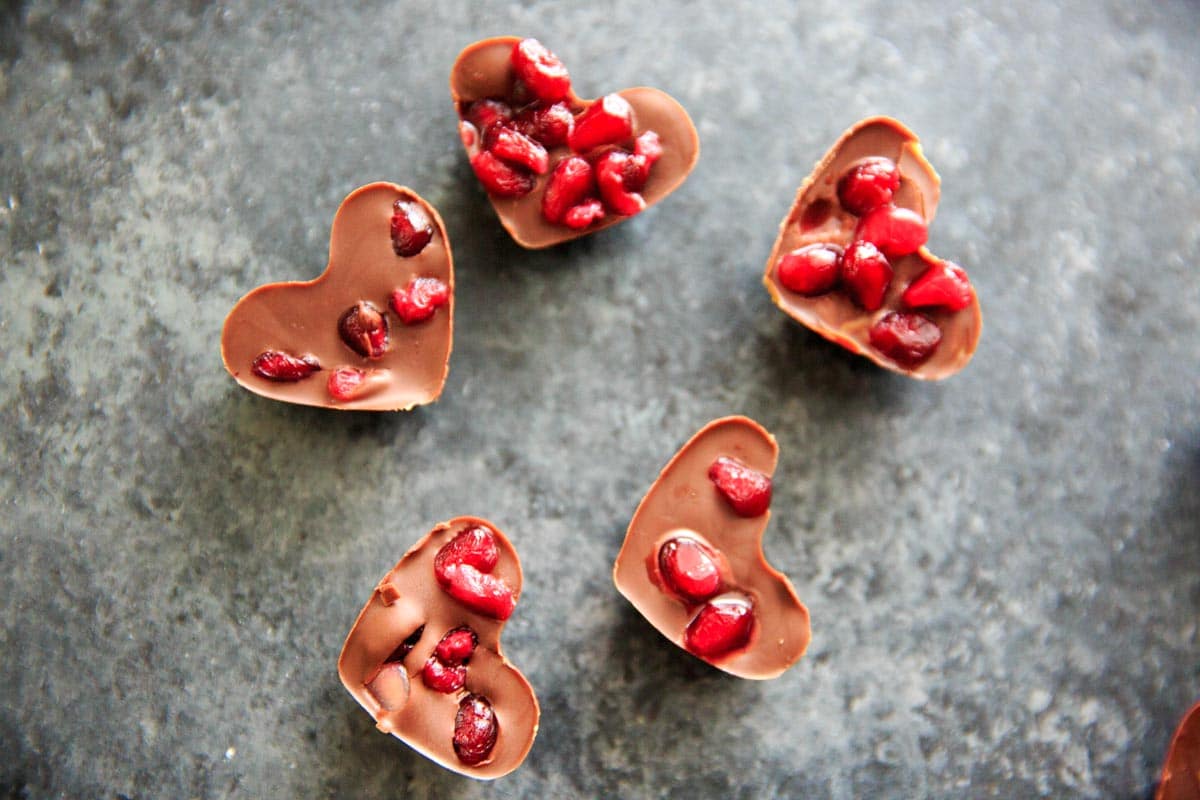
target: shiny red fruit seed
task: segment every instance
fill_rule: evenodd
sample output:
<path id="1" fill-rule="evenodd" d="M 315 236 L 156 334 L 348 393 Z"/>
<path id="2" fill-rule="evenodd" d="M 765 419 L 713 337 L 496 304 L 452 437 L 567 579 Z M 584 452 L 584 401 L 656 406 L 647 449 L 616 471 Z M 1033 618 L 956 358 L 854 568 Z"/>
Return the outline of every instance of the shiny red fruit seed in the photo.
<path id="1" fill-rule="evenodd" d="M 569 211 L 577 206 L 589 195 L 595 191 L 594 169 L 587 160 L 577 155 L 563 159 L 557 164 L 546 185 L 542 202 L 542 215 L 549 222 L 556 224 L 563 223 Z"/>
<path id="2" fill-rule="evenodd" d="M 790 291 L 806 296 L 817 296 L 830 291 L 836 284 L 839 277 L 843 252 L 840 247 L 830 244 L 813 244 L 792 251 L 783 255 L 778 262 L 777 275 L 779 283 Z"/>
<path id="3" fill-rule="evenodd" d="M 744 648 L 749 642 L 754 623 L 753 608 L 749 600 L 740 597 L 719 598 L 705 605 L 689 624 L 685 632 L 685 647 L 691 652 L 703 658 L 715 658 Z"/>
<path id="4" fill-rule="evenodd" d="M 433 223 L 423 207 L 414 201 L 398 200 L 394 203 L 391 221 L 391 237 L 395 254 L 402 257 L 412 257 L 422 252 L 432 239 L 434 232 Z"/>
<path id="5" fill-rule="evenodd" d="M 660 574 L 669 589 L 687 602 L 700 603 L 715 595 L 721 590 L 723 583 L 716 557 L 708 547 L 692 537 L 679 536 L 669 540 L 660 548 L 658 561 Z"/>
<path id="6" fill-rule="evenodd" d="M 863 240 L 873 243 L 889 260 L 916 252 L 927 240 L 927 227 L 923 218 L 914 211 L 896 206 L 886 205 L 872 210 L 860 219 L 854 234 L 854 240 Z"/>
<path id="7" fill-rule="evenodd" d="M 651 130 L 643 133 L 635 139 L 634 151 L 635 155 L 641 156 L 646 159 L 647 166 L 651 166 L 661 157 L 663 150 L 660 138 L 657 133 Z"/>
<path id="8" fill-rule="evenodd" d="M 487 191 L 493 195 L 507 198 L 524 196 L 533 190 L 535 183 L 534 177 L 525 170 L 511 166 L 490 152 L 484 150 L 470 158 L 470 164 L 478 179 Z"/>
<path id="9" fill-rule="evenodd" d="M 613 150 L 606 153 L 598 159 L 595 166 L 596 180 L 600 195 L 607 209 L 619 215 L 634 215 L 645 209 L 647 203 L 638 191 L 644 181 L 641 177 L 644 158 L 619 150 Z M 640 163 L 632 160 L 641 159 Z"/>
<path id="10" fill-rule="evenodd" d="M 356 398 L 363 383 L 366 378 L 366 374 L 363 370 L 351 367 L 341 367 L 332 371 L 327 380 L 327 390 L 331 398 L 338 401 L 347 402 Z"/>
<path id="11" fill-rule="evenodd" d="M 941 340 L 942 334 L 937 325 L 927 318 L 919 314 L 903 312 L 892 312 L 880 319 L 870 330 L 869 337 L 871 345 L 888 357 L 905 367 L 911 368 L 919 365 L 928 359 L 936 350 Z"/>
<path id="12" fill-rule="evenodd" d="M 610 144 L 620 144 L 632 136 L 633 124 L 633 109 L 625 99 L 617 94 L 609 94 L 599 99 L 590 106 L 577 118 L 569 142 L 572 149 L 578 153 L 585 153 L 597 147 Z"/>
<path id="13" fill-rule="evenodd" d="M 344 343 L 357 354 L 372 359 L 381 358 L 387 350 L 389 338 L 387 317 L 370 302 L 360 301 L 342 314 L 338 321 L 338 332 Z"/>
<path id="14" fill-rule="evenodd" d="M 537 174 L 544 174 L 549 168 L 549 158 L 546 149 L 533 139 L 513 129 L 500 125 L 493 125 L 484 136 L 484 149 L 503 160 L 526 168 Z"/>
<path id="15" fill-rule="evenodd" d="M 585 228 L 595 222 L 604 218 L 606 213 L 601 202 L 597 199 L 589 198 L 568 211 L 563 220 L 563 224 L 570 228 L 577 230 Z"/>
<path id="16" fill-rule="evenodd" d="M 552 148 L 566 145 L 574 126 L 574 116 L 566 104 L 560 102 L 547 106 L 537 106 L 526 109 L 516 116 L 512 124 L 513 128 L 535 140 L 547 148 Z"/>
<path id="17" fill-rule="evenodd" d="M 888 260 L 873 243 L 863 241 L 854 241 L 846 248 L 842 259 L 841 270 L 842 281 L 847 293 L 856 304 L 867 311 L 875 311 L 881 307 L 893 276 L 893 270 Z"/>
<path id="18" fill-rule="evenodd" d="M 767 510 L 770 504 L 772 492 L 772 482 L 769 476 L 748 466 L 737 459 L 721 456 L 712 463 L 709 469 L 708 476 L 736 514 L 743 517 L 752 517 L 759 516 Z"/>
<path id="19" fill-rule="evenodd" d="M 260 377 L 277 382 L 296 382 L 304 379 L 321 369 L 319 362 L 312 356 L 296 357 L 280 351 L 268 350 L 258 355 L 251 364 L 252 372 Z"/>
<path id="20" fill-rule="evenodd" d="M 444 580 L 445 572 L 452 564 L 468 564 L 484 572 L 489 572 L 497 565 L 499 558 L 499 551 L 493 532 L 482 526 L 475 526 L 461 531 L 452 539 L 440 548 L 435 557 L 434 564 L 435 574 L 440 582 Z"/>
<path id="21" fill-rule="evenodd" d="M 539 100 L 550 103 L 556 102 L 568 96 L 571 86 L 569 74 L 563 62 L 536 39 L 528 38 L 515 44 L 512 55 L 512 64 L 517 77 Z"/>
<path id="22" fill-rule="evenodd" d="M 453 738 L 453 747 L 460 761 L 468 765 L 477 765 L 486 760 L 493 750 L 498 736 L 499 726 L 490 702 L 483 696 L 471 693 L 461 701 L 456 715 Z"/>
<path id="23" fill-rule="evenodd" d="M 478 644 L 478 635 L 468 627 L 458 627 L 446 633 L 435 648 L 434 653 L 439 660 L 448 665 L 456 665 L 465 663 L 473 654 Z"/>
<path id="24" fill-rule="evenodd" d="M 466 120 L 472 123 L 480 133 L 484 133 L 495 124 L 503 124 L 513 119 L 513 112 L 510 106 L 505 102 L 490 98 L 485 98 L 471 103 L 466 109 L 463 115 Z"/>
<path id="25" fill-rule="evenodd" d="M 903 293 L 902 300 L 908 308 L 938 308 L 954 311 L 962 310 L 972 303 L 973 293 L 969 279 L 965 271 L 951 262 L 944 261 L 930 267 L 913 281 Z"/>
<path id="26" fill-rule="evenodd" d="M 901 178 L 899 170 L 891 159 L 884 157 L 867 157 L 857 162 L 848 169 L 839 180 L 837 190 L 840 203 L 851 214 L 861 216 L 881 206 L 891 204 L 894 193 L 899 186 Z"/>
<path id="27" fill-rule="evenodd" d="M 504 620 L 511 616 L 516 602 L 511 588 L 499 577 L 481 571 L 469 564 L 449 564 L 439 576 L 439 583 L 449 595 L 476 613 L 498 620 Z"/>
<path id="28" fill-rule="evenodd" d="M 464 687 L 466 676 L 466 667 L 459 665 L 452 665 L 444 663 L 434 656 L 430 656 L 424 665 L 422 671 L 422 680 L 427 687 L 435 691 L 443 693 L 452 693 Z"/>
<path id="29" fill-rule="evenodd" d="M 389 304 L 404 325 L 413 325 L 431 318 L 439 308 L 447 304 L 450 296 L 449 287 L 440 279 L 429 277 L 415 277 L 404 288 L 393 290 Z"/>

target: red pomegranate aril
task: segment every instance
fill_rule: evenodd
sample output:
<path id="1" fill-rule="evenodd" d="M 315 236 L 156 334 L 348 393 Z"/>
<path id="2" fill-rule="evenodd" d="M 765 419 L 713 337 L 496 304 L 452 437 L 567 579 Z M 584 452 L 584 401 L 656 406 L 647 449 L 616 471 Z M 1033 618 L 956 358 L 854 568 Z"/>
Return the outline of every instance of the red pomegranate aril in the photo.
<path id="1" fill-rule="evenodd" d="M 577 118 L 570 139 L 570 146 L 576 153 L 584 153 L 604 145 L 622 143 L 632 135 L 633 127 L 633 109 L 625 99 L 617 94 L 609 94 L 596 101 Z"/>
<path id="2" fill-rule="evenodd" d="M 854 239 L 872 242 L 889 260 L 916 252 L 927 240 L 927 227 L 923 217 L 911 210 L 891 205 L 887 205 L 872 210 L 860 219 L 854 234 Z"/>
<path id="3" fill-rule="evenodd" d="M 490 702 L 483 696 L 476 694 L 469 694 L 461 700 L 456 716 L 453 737 L 453 747 L 460 761 L 468 765 L 477 765 L 485 761 L 490 755 L 495 746 L 498 737 L 499 725 Z"/>
<path id="4" fill-rule="evenodd" d="M 843 207 L 852 214 L 861 216 L 881 206 L 890 204 L 901 179 L 899 169 L 891 159 L 884 157 L 867 157 L 853 164 L 843 175 L 837 184 L 838 198 Z"/>
<path id="5" fill-rule="evenodd" d="M 950 311 L 960 311 L 972 303 L 973 293 L 969 279 L 965 271 L 951 262 L 943 261 L 930 267 L 913 281 L 903 293 L 902 300 L 908 308 L 941 308 Z"/>
<path id="6" fill-rule="evenodd" d="M 710 465 L 708 476 L 736 514 L 743 517 L 752 517 L 759 516 L 767 510 L 770 504 L 772 493 L 772 482 L 769 476 L 731 457 L 720 456 Z"/>
<path id="7" fill-rule="evenodd" d="M 606 214 L 602 204 L 598 199 L 590 198 L 569 210 L 563 220 L 563 224 L 570 228 L 577 230 L 585 228 L 595 222 L 604 218 Z"/>
<path id="8" fill-rule="evenodd" d="M 340 367 L 331 372 L 327 381 L 327 391 L 334 400 L 345 402 L 355 399 L 366 377 L 366 372 L 360 369 L 349 367 Z"/>
<path id="9" fill-rule="evenodd" d="M 434 656 L 430 656 L 424 665 L 422 671 L 422 680 L 427 687 L 435 691 L 443 693 L 451 693 L 459 690 L 465 685 L 466 673 L 466 667 L 459 665 L 453 665 L 444 663 Z"/>
<path id="10" fill-rule="evenodd" d="M 470 164 L 478 179 L 489 193 L 499 197 L 513 198 L 523 196 L 532 191 L 535 185 L 535 178 L 525 170 L 511 166 L 488 151 L 484 150 L 471 157 Z"/>
<path id="11" fill-rule="evenodd" d="M 361 356 L 373 359 L 381 358 L 385 354 L 388 344 L 388 324 L 386 316 L 370 302 L 360 301 L 342 314 L 338 321 L 338 329 L 340 337 L 349 348 Z"/>
<path id="12" fill-rule="evenodd" d="M 754 623 L 753 607 L 747 599 L 741 597 L 717 598 L 706 604 L 688 625 L 685 634 L 685 647 L 691 652 L 703 658 L 715 658 L 743 648 L 749 643 Z"/>
<path id="13" fill-rule="evenodd" d="M 648 167 L 653 165 L 662 155 L 663 149 L 660 138 L 656 132 L 650 130 L 641 134 L 635 139 L 634 150 L 635 155 L 642 156 L 646 159 L 646 163 Z"/>
<path id="14" fill-rule="evenodd" d="M 703 602 L 721 591 L 723 583 L 716 557 L 705 545 L 692 537 L 679 536 L 666 541 L 659 550 L 659 570 L 668 588 L 684 600 L 693 603 Z"/>
<path id="15" fill-rule="evenodd" d="M 478 644 L 478 635 L 468 627 L 459 627 L 447 632 L 435 647 L 434 653 L 439 660 L 448 665 L 457 665 L 465 663 L 473 654 Z"/>
<path id="16" fill-rule="evenodd" d="M 434 232 L 434 226 L 428 214 L 418 203 L 398 199 L 394 204 L 391 222 L 391 237 L 395 254 L 402 257 L 413 257 L 422 252 L 432 239 Z"/>
<path id="17" fill-rule="evenodd" d="M 881 307 L 893 276 L 893 270 L 888 260 L 873 243 L 865 241 L 854 241 L 844 250 L 841 266 L 841 279 L 846 291 L 854 302 L 866 311 L 875 311 Z"/>
<path id="18" fill-rule="evenodd" d="M 903 366 L 911 368 L 919 365 L 933 355 L 941 341 L 942 334 L 937 325 L 923 315 L 905 312 L 891 312 L 879 320 L 869 331 L 870 344 L 885 355 Z"/>
<path id="19" fill-rule="evenodd" d="M 510 617 L 515 607 L 515 600 L 512 590 L 501 578 L 481 571 L 469 564 L 449 564 L 439 577 L 439 582 L 444 590 L 452 597 L 476 613 L 498 620 L 504 620 Z"/>
<path id="20" fill-rule="evenodd" d="M 630 176 L 635 184 L 642 182 L 638 180 L 640 173 L 636 164 L 632 172 L 627 171 L 630 159 L 641 158 L 620 150 L 613 150 L 606 153 L 597 160 L 595 167 L 596 180 L 600 195 L 606 207 L 618 215 L 634 215 L 645 209 L 646 203 L 643 197 L 636 190 L 632 190 Z"/>
<path id="21" fill-rule="evenodd" d="M 440 548 L 435 556 L 434 565 L 435 573 L 440 583 L 445 580 L 446 569 L 455 564 L 468 564 L 484 572 L 490 572 L 497 565 L 499 558 L 499 551 L 493 532 L 482 526 L 475 526 L 461 531 L 452 539 Z"/>
<path id="22" fill-rule="evenodd" d="M 830 244 L 813 244 L 791 251 L 780 258 L 777 268 L 777 276 L 780 284 L 790 291 L 806 296 L 816 296 L 829 292 L 836 284 L 839 276 L 843 252 L 840 247 Z"/>
<path id="23" fill-rule="evenodd" d="M 549 157 L 545 148 L 533 139 L 513 129 L 500 125 L 493 125 L 484 136 L 484 148 L 500 159 L 526 168 L 537 174 L 544 174 L 549 168 Z"/>
<path id="24" fill-rule="evenodd" d="M 449 287 L 440 279 L 429 277 L 415 277 L 402 289 L 393 290 L 389 304 L 404 325 L 412 325 L 430 319 L 438 309 L 449 302 Z"/>
<path id="25" fill-rule="evenodd" d="M 295 382 L 305 379 L 321 369 L 319 362 L 311 356 L 297 357 L 280 351 L 268 350 L 258 355 L 251 364 L 251 369 L 253 373 L 268 380 L 279 382 Z"/>
<path id="26" fill-rule="evenodd" d="M 594 169 L 587 160 L 578 156 L 570 156 L 559 161 L 547 182 L 542 201 L 542 215 L 549 222 L 557 224 L 563 222 L 568 212 L 595 191 Z"/>
<path id="27" fill-rule="evenodd" d="M 570 93 L 571 85 L 569 74 L 562 61 L 536 39 L 528 38 L 517 43 L 514 47 L 511 60 L 517 78 L 541 101 L 552 103 L 563 99 Z"/>
<path id="28" fill-rule="evenodd" d="M 534 106 L 524 110 L 516 116 L 512 124 L 513 128 L 537 141 L 547 148 L 559 147 L 567 144 L 575 121 L 574 117 L 566 103 L 559 102 L 546 106 Z"/>
<path id="29" fill-rule="evenodd" d="M 481 134 L 486 133 L 489 128 L 498 123 L 503 124 L 513 119 L 513 112 L 510 106 L 503 101 L 491 98 L 485 98 L 471 103 L 464 112 L 463 117 L 473 125 Z"/>

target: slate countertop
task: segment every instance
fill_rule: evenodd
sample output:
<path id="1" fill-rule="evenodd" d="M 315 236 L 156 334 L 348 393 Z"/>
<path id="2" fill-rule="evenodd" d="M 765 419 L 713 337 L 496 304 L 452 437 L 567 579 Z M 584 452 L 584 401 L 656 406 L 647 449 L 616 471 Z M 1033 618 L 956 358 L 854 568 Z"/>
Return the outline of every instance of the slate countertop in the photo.
<path id="1" fill-rule="evenodd" d="M 1200 287 L 1200 116 L 1196 2 L 849 2 L 449 3 L 98 3 L 7 3 L 0 7 L 0 579 L 0 797 L 686 797 L 690 798 L 1149 797 L 1173 726 L 1200 693 Z M 332 212 L 352 188 L 377 179 L 410 185 L 441 210 L 455 249 L 458 283 L 455 350 L 443 400 L 408 414 L 341 414 L 274 404 L 241 391 L 221 368 L 218 341 L 223 316 L 241 295 L 265 281 L 314 278 L 324 267 Z M 961 375 L 931 386 L 886 373 L 800 329 L 774 308 L 758 280 L 779 223 L 811 165 L 852 121 L 890 113 L 917 130 L 944 186 L 930 248 L 967 266 L 984 304 L 984 334 L 975 360 Z M 375 729 L 334 673 L 340 643 L 375 582 L 435 522 L 460 514 L 487 516 L 508 532 L 523 558 L 527 588 L 505 635 L 506 652 L 538 689 L 542 730 L 524 767 L 491 786 L 451 775 Z M 703 142 L 700 165 L 676 195 L 619 228 L 549 251 L 523 252 L 501 230 L 461 153 L 446 82 L 455 54 L 474 39 L 509 33 L 538 36 L 565 59 L 583 96 L 645 83 L 671 92 L 692 114 Z M 738 682 L 673 649 L 613 591 L 611 565 L 635 506 L 669 456 L 707 420 L 734 412 L 755 417 L 778 437 L 782 451 L 766 551 L 811 608 L 814 638 L 806 658 L 776 682 Z"/>

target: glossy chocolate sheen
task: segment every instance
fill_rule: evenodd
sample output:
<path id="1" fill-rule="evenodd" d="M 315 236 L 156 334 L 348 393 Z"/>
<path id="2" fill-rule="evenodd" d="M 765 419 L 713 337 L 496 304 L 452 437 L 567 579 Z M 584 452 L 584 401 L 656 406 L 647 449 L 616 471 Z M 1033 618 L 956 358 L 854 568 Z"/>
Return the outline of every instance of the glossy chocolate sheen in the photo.
<path id="1" fill-rule="evenodd" d="M 1156 800 L 1200 800 L 1200 702 L 1191 708 L 1182 720 L 1171 741 L 1163 768 L 1161 779 L 1156 796 Z"/>
<path id="2" fill-rule="evenodd" d="M 748 679 L 767 679 L 779 676 L 803 655 L 810 640 L 809 614 L 787 577 L 766 563 L 761 541 L 770 519 L 770 511 L 749 519 L 735 514 L 708 476 L 709 466 L 720 456 L 732 457 L 769 476 L 774 472 L 779 451 L 774 436 L 746 417 L 729 417 L 710 422 L 681 448 L 659 475 L 634 514 L 612 573 L 617 588 L 655 628 L 677 645 L 684 648 L 685 628 L 703 604 L 687 605 L 663 587 L 658 568 L 658 549 L 671 537 L 690 531 L 721 552 L 722 574 L 733 589 L 752 597 L 756 622 L 748 647 L 707 662 L 724 671 Z"/>
<path id="3" fill-rule="evenodd" d="M 783 221 L 762 280 L 776 305 L 793 319 L 852 352 L 863 355 L 880 366 L 916 378 L 934 380 L 946 378 L 962 369 L 972 358 L 983 326 L 978 298 L 973 295 L 971 305 L 958 312 L 935 309 L 917 309 L 942 330 L 942 341 L 930 359 L 910 369 L 883 355 L 869 343 L 869 331 L 875 323 L 891 311 L 904 310 L 900 297 L 913 279 L 940 260 L 923 247 L 917 253 L 890 261 L 895 272 L 881 308 L 871 313 L 860 309 L 841 289 L 811 298 L 789 291 L 778 282 L 776 272 L 780 257 L 793 250 L 813 243 L 830 243 L 844 247 L 849 245 L 859 218 L 840 207 L 836 183 L 852 164 L 867 156 L 884 156 L 893 160 L 901 171 L 901 183 L 893 202 L 922 215 L 928 225 L 934 218 L 940 194 L 940 179 L 924 156 L 916 136 L 898 121 L 882 116 L 861 121 L 844 133 L 802 184 L 790 211 Z"/>
<path id="4" fill-rule="evenodd" d="M 690 117 L 681 105 L 666 93 L 653 88 L 640 87 L 617 91 L 634 109 L 634 137 L 650 129 L 659 135 L 664 153 L 651 169 L 646 185 L 641 192 L 649 209 L 682 184 L 695 165 L 699 156 L 699 138 Z M 549 149 L 550 171 L 537 177 L 534 190 L 520 198 L 489 197 L 503 225 L 518 244 L 530 249 L 544 248 L 596 232 L 632 217 L 609 214 L 602 220 L 582 230 L 547 222 L 541 215 L 542 194 L 555 165 L 561 159 L 574 153 L 566 145 Z M 461 52 L 452 69 L 449 89 L 458 111 L 471 102 L 490 97 L 508 97 L 515 79 L 511 63 L 512 49 L 522 39 L 509 36 L 483 40 L 470 45 Z M 460 134 L 470 157 L 481 148 L 479 132 L 466 120 L 460 122 Z M 565 101 L 577 115 L 595 101 L 580 99 L 573 90 Z"/>
<path id="5" fill-rule="evenodd" d="M 226 369 L 245 388 L 265 397 L 299 404 L 353 410 L 404 410 L 437 400 L 447 378 L 453 328 L 454 279 L 451 250 L 441 218 L 430 204 L 406 187 L 381 182 L 359 187 L 344 200 L 333 219 L 328 267 L 320 277 L 310 281 L 294 281 L 263 285 L 241 298 L 226 318 L 222 338 L 222 355 Z M 390 343 L 382 359 L 367 359 L 349 348 L 338 334 L 338 320 L 345 311 L 364 299 L 387 313 Z M 437 277 L 450 288 L 450 301 L 425 322 L 405 326 L 388 306 L 392 290 L 405 287 L 412 277 Z M 395 200 L 415 201 L 426 211 L 434 225 L 433 239 L 418 255 L 408 258 L 396 255 L 391 238 L 391 219 Z M 276 382 L 258 376 L 250 370 L 255 357 L 267 350 L 283 351 L 297 357 L 316 356 L 322 370 L 297 382 Z M 337 367 L 355 367 L 370 372 L 371 392 L 350 402 L 335 402 L 327 392 L 327 378 Z"/>
<path id="6" fill-rule="evenodd" d="M 439 585 L 434 574 L 434 559 L 440 548 L 464 529 L 480 525 L 493 531 L 501 557 L 493 573 L 504 580 L 519 598 L 522 582 L 521 564 L 510 541 L 491 523 L 475 517 L 460 517 L 441 523 L 412 547 L 378 584 L 347 637 L 338 662 L 339 677 L 350 694 L 375 718 L 379 730 L 393 735 L 432 760 L 453 771 L 478 779 L 493 779 L 511 772 L 523 762 L 536 736 L 541 711 L 529 681 L 503 655 L 500 639 L 505 622 L 477 614 L 453 599 Z M 469 692 L 483 695 L 491 702 L 500 730 L 490 758 L 476 767 L 460 762 L 453 748 L 454 723 L 460 701 Z M 465 624 L 478 634 L 479 643 L 467 666 L 465 689 L 448 695 L 425 687 L 421 676 L 422 668 L 445 633 Z M 409 677 L 409 698 L 399 709 L 387 710 L 367 687 L 396 648 L 423 625 L 423 635 L 402 663 Z"/>

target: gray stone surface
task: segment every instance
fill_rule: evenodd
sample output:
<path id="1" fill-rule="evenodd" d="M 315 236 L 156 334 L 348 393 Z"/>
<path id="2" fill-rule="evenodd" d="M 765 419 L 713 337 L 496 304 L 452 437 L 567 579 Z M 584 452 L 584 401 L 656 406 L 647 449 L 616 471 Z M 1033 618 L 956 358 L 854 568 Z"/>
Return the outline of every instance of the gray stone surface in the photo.
<path id="1" fill-rule="evenodd" d="M 1200 346 L 1200 212 L 1199 7 L 1194 1 L 931 2 L 431 3 L 149 3 L 0 4 L 0 609 L 0 797 L 51 797 L 678 797 L 683 798 L 1148 797 L 1174 723 L 1200 694 Z M 320 273 L 333 211 L 351 188 L 380 178 L 412 185 L 443 212 L 458 256 L 458 334 L 445 399 L 408 415 L 349 415 L 286 407 L 241 392 L 220 367 L 221 319 L 238 297 L 259 283 Z M 945 185 L 931 246 L 969 267 L 984 303 L 985 334 L 973 365 L 941 386 L 912 383 L 841 352 L 783 318 L 758 284 L 762 265 L 798 182 L 844 127 L 870 113 L 894 113 L 919 131 Z M 542 731 L 525 766 L 493 786 L 454 777 L 373 728 L 334 674 L 340 642 L 378 577 L 434 522 L 462 512 L 491 517 L 509 533 L 523 556 L 528 586 L 505 637 L 509 655 L 535 685 L 543 706 Z M 585 241 L 534 254 L 519 250 L 499 228 L 461 155 L 446 87 L 451 60 L 471 40 L 498 33 L 536 34 L 565 57 L 584 95 L 644 83 L 671 91 L 693 114 L 704 144 L 700 165 L 682 190 L 642 217 Z M 777 435 L 783 451 L 766 551 L 811 607 L 815 634 L 808 656 L 777 682 L 730 679 L 669 646 L 612 589 L 609 569 L 633 509 L 667 458 L 706 420 L 733 412 L 755 416 Z"/>

